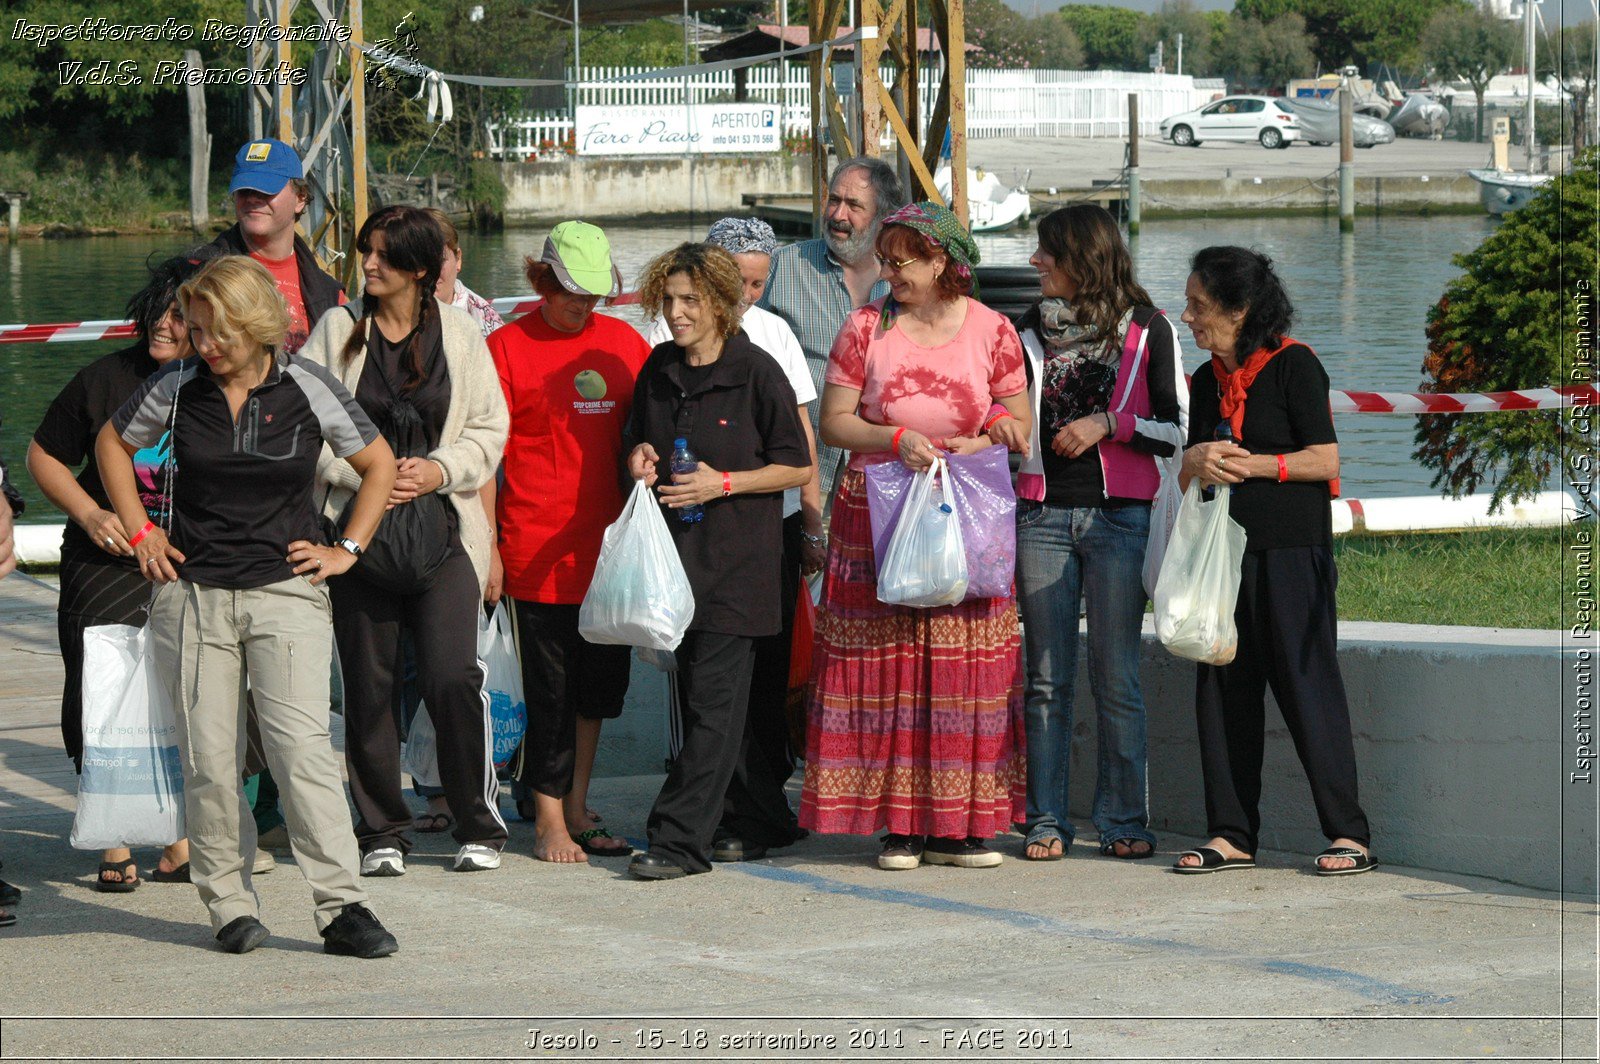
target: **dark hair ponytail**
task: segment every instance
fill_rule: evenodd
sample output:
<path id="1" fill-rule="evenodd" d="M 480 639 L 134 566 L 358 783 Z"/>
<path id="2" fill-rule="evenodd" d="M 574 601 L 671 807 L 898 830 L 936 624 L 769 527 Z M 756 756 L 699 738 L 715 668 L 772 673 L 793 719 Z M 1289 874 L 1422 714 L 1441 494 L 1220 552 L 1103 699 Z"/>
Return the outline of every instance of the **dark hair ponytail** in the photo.
<path id="1" fill-rule="evenodd" d="M 437 311 L 434 293 L 442 268 L 445 245 L 445 236 L 425 209 L 404 205 L 393 205 L 380 209 L 367 219 L 357 236 L 356 247 L 363 256 L 372 250 L 372 233 L 383 231 L 385 238 L 385 258 L 393 268 L 410 273 L 421 271 L 423 275 L 417 282 L 419 301 L 415 332 L 408 347 L 407 377 L 400 390 L 408 394 L 420 385 L 425 373 L 425 353 L 422 348 L 423 327 Z M 366 345 L 370 320 L 378 310 L 379 300 L 364 292 L 362 296 L 362 313 L 342 351 L 342 358 L 347 365 Z"/>
<path id="2" fill-rule="evenodd" d="M 1191 268 L 1208 296 L 1222 309 L 1229 312 L 1246 311 L 1235 345 L 1235 358 L 1240 365 L 1258 349 L 1278 347 L 1287 335 L 1294 316 L 1293 305 L 1268 256 L 1254 250 L 1235 246 L 1214 246 L 1201 249 L 1192 257 Z"/>

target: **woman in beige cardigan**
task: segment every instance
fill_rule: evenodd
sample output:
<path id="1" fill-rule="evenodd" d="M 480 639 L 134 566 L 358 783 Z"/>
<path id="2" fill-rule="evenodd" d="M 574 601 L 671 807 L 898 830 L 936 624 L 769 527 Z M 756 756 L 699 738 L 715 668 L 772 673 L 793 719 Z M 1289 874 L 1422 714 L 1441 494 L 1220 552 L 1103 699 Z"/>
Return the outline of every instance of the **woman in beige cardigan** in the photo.
<path id="1" fill-rule="evenodd" d="M 336 640 L 344 670 L 347 761 L 364 876 L 403 875 L 413 818 L 401 790 L 400 741 L 393 704 L 403 627 L 415 636 L 418 687 L 437 732 L 440 779 L 455 825 L 457 871 L 496 869 L 508 833 L 499 813 L 488 704 L 476 648 L 477 619 L 489 570 L 492 535 L 479 495 L 499 463 L 509 425 L 507 409 L 482 334 L 468 314 L 433 298 L 444 250 L 442 233 L 419 207 L 391 206 L 372 215 L 357 236 L 365 283 L 361 304 L 325 314 L 300 354 L 332 369 L 395 448 L 398 471 L 388 510 L 366 558 L 331 584 Z M 325 450 L 317 472 L 326 489 L 324 514 L 337 523 L 356 483 L 354 470 Z"/>

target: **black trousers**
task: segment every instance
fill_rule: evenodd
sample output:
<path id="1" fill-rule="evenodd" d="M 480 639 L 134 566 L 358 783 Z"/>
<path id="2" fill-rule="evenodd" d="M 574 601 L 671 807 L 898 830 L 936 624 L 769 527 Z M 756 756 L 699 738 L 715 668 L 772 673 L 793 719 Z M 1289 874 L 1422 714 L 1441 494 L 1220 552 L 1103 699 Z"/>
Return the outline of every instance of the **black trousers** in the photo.
<path id="1" fill-rule="evenodd" d="M 780 586 L 783 627 L 781 634 L 756 639 L 748 705 L 737 764 L 726 793 L 719 830 L 722 834 L 769 846 L 787 846 L 801 837 L 797 817 L 788 802 L 784 788 L 794 769 L 794 752 L 790 748 L 786 709 L 794 615 L 801 584 L 801 519 L 798 513 L 784 520 Z"/>
<path id="2" fill-rule="evenodd" d="M 1246 552 L 1235 616 L 1240 638 L 1234 662 L 1224 666 L 1198 665 L 1196 703 L 1207 817 L 1211 833 L 1253 855 L 1259 839 L 1259 805 L 1264 744 L 1264 693 L 1270 684 L 1306 773 L 1322 831 L 1330 839 L 1345 837 L 1367 845 L 1370 840 L 1368 821 L 1358 801 L 1356 768 L 1347 700 L 1337 657 L 1336 592 L 1337 572 L 1330 548 L 1298 547 Z"/>
<path id="3" fill-rule="evenodd" d="M 574 779 L 577 719 L 602 720 L 620 717 L 630 680 L 631 648 L 619 645 L 592 644 L 583 639 L 578 630 L 579 605 L 551 604 L 516 600 L 515 609 L 528 725 L 522 745 L 513 761 L 515 778 L 520 784 L 549 797 L 563 798 L 571 791 Z"/>
<path id="4" fill-rule="evenodd" d="M 455 841 L 502 848 L 508 832 L 497 808 L 498 786 L 483 669 L 477 657 L 477 616 L 482 604 L 475 572 L 465 552 L 458 548 L 445 559 L 426 588 L 415 594 L 401 596 L 349 574 L 331 579 L 335 634 L 345 681 L 346 757 L 351 791 L 358 815 L 355 831 L 363 853 L 388 846 L 409 852 L 412 814 L 402 794 L 397 693 L 401 629 L 408 626 L 415 634 L 419 690 L 436 730 L 440 778 L 455 825 Z"/>
<path id="5" fill-rule="evenodd" d="M 710 871 L 709 852 L 722 807 L 741 749 L 754 655 L 752 637 L 689 631 L 676 652 L 678 684 L 682 693 L 683 743 L 647 819 L 649 851 L 694 872 Z"/>

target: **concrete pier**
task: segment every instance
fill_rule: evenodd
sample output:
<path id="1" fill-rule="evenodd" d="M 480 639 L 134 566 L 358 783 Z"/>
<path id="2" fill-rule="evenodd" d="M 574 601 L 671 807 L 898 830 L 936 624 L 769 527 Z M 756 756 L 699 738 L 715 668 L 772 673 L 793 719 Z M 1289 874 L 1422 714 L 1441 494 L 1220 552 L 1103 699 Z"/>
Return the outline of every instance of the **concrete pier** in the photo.
<path id="1" fill-rule="evenodd" d="M 1064 862 L 1023 862 L 1017 836 L 996 840 L 1007 861 L 998 869 L 879 872 L 872 837 L 812 838 L 763 860 L 668 884 L 630 881 L 619 859 L 563 868 L 531 859 L 531 826 L 514 820 L 505 865 L 495 873 L 452 874 L 449 836 L 420 835 L 405 878 L 366 881 L 375 911 L 401 938 L 400 954 L 368 963 L 323 956 L 311 922 L 311 898 L 290 857 L 256 883 L 272 939 L 246 958 L 216 951 L 193 887 L 147 883 L 130 896 L 94 892 L 95 855 L 67 849 L 74 785 L 56 725 L 60 678 L 52 589 L 14 575 L 0 584 L 0 875 L 25 891 L 16 926 L 0 929 L 0 1052 L 6 1059 L 529 1058 L 549 1060 L 760 1060 L 1595 1059 L 1596 902 L 1467 875 L 1386 864 L 1368 875 L 1333 880 L 1312 876 L 1304 840 L 1285 832 L 1252 870 L 1189 878 L 1167 872 L 1175 852 L 1198 841 L 1164 826 L 1156 860 L 1127 862 L 1097 856 L 1087 824 Z M 612 830 L 638 841 L 659 775 L 599 779 L 591 797 Z M 1485 855 L 1484 839 L 1388 813 L 1379 825 L 1378 856 L 1411 852 L 1400 841 L 1428 836 L 1468 858 Z M 1472 724 L 1463 717 L 1417 735 L 1378 737 L 1419 762 Z M 1478 811 L 1510 817 L 1556 780 L 1534 778 L 1512 793 L 1482 794 Z M 1273 781 L 1299 806 L 1308 802 L 1292 772 Z M 1523 835 L 1540 838 L 1551 828 L 1529 817 Z M 1439 779 L 1417 771 L 1417 787 L 1436 788 Z M 136 852 L 146 871 L 157 854 Z"/>

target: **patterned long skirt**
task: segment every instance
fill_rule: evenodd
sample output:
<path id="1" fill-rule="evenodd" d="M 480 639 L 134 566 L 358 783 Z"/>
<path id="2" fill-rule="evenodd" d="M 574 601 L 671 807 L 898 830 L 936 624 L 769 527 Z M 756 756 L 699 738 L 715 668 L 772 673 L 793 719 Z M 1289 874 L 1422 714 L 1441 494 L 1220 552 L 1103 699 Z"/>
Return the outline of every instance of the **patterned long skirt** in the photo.
<path id="1" fill-rule="evenodd" d="M 1025 807 L 1024 697 L 1018 617 L 1013 598 L 976 600 L 945 608 L 899 607 L 878 602 L 865 477 L 851 470 L 841 480 L 832 512 L 828 560 L 817 621 L 800 820 L 803 827 L 824 833 L 865 834 L 884 828 L 895 834 L 990 838 L 1023 819 Z"/>

